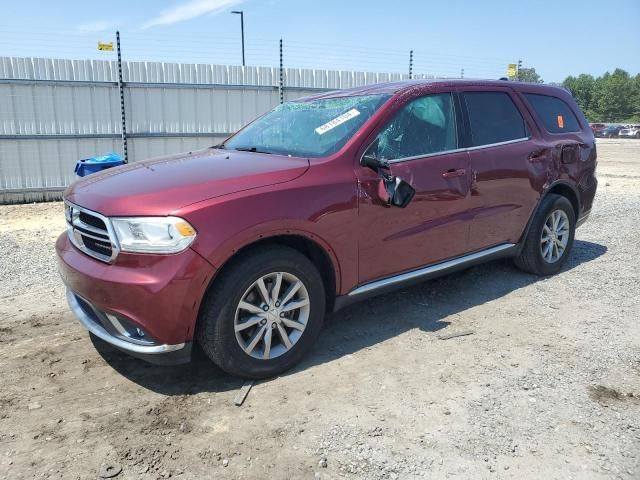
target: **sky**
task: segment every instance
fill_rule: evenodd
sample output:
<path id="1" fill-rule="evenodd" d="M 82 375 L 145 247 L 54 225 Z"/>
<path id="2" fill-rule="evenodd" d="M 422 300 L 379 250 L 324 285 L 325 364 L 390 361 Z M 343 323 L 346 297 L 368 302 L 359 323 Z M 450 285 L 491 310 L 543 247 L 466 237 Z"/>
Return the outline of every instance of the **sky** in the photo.
<path id="1" fill-rule="evenodd" d="M 231 64 L 241 64 L 240 17 L 230 12 L 235 9 L 244 11 L 246 64 L 276 66 L 279 60 L 279 39 L 283 39 L 284 66 L 295 67 L 374 71 L 408 72 L 409 52 L 413 50 L 413 73 L 455 77 L 496 78 L 506 75 L 506 65 L 522 60 L 524 67 L 534 67 L 546 82 L 561 82 L 566 76 L 588 73 L 596 76 L 619 67 L 634 75 L 640 72 L 640 0 L 617 0 L 613 2 L 586 0 L 450 0 L 446 1 L 414 0 L 377 1 L 365 0 L 130 0 L 91 1 L 82 0 L 33 1 L 0 0 L 0 56 L 114 59 L 114 53 L 97 51 L 97 41 L 113 41 L 115 29 L 121 30 L 123 60 Z"/>

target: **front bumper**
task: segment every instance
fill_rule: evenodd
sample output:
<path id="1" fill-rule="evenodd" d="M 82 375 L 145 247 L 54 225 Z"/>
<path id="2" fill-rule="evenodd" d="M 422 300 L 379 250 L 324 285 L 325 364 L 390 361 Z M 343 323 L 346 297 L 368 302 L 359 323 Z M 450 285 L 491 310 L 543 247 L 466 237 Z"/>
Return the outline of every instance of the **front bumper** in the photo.
<path id="1" fill-rule="evenodd" d="M 79 297 L 72 291 L 68 289 L 66 297 L 70 308 L 82 325 L 91 333 L 103 341 L 124 352 L 152 363 L 172 365 L 190 362 L 192 342 L 173 344 L 159 344 L 152 342 L 142 342 L 129 338 L 124 331 L 118 332 L 118 329 L 123 330 L 122 324 L 112 315 L 107 316 L 89 302 Z"/>
<path id="2" fill-rule="evenodd" d="M 68 289 L 67 298 L 70 308 L 85 328 L 96 337 L 129 354 L 157 363 L 182 363 L 189 360 L 192 340 L 200 304 L 214 272 L 213 267 L 197 253 L 189 249 L 174 255 L 145 255 L 121 254 L 115 264 L 106 264 L 84 254 L 71 244 L 67 234 L 63 233 L 58 239 L 56 246 L 60 274 Z"/>

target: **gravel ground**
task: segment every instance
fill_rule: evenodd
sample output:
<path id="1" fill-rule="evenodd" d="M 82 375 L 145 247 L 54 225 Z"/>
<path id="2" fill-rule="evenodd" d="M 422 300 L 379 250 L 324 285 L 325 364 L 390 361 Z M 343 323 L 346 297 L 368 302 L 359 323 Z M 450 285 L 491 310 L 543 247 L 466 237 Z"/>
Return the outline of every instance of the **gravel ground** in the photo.
<path id="1" fill-rule="evenodd" d="M 599 190 L 591 220 L 578 231 L 572 257 L 561 274 L 542 279 L 517 271 L 509 261 L 497 261 L 345 309 L 328 320 L 318 345 L 299 368 L 281 377 L 256 384 L 242 408 L 232 405 L 242 381 L 225 375 L 199 356 L 190 367 L 154 367 L 92 342 L 67 309 L 55 266 L 53 242 L 64 226 L 61 203 L 0 207 L 0 478 L 96 478 L 105 467 L 121 472 L 114 478 L 375 478 L 558 478 L 640 478 L 640 281 L 638 253 L 640 214 L 640 141 L 599 140 Z M 474 334 L 442 340 L 440 336 L 468 330 Z"/>

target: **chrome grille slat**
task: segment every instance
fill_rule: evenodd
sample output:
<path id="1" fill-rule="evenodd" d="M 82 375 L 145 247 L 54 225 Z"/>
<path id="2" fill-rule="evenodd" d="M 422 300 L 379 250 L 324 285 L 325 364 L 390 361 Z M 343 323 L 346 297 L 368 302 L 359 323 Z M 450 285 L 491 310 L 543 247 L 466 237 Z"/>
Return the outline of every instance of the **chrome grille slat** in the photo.
<path id="1" fill-rule="evenodd" d="M 71 242 L 80 250 L 84 253 L 103 262 L 112 263 L 119 252 L 118 244 L 109 219 L 98 213 L 84 208 L 65 200 L 65 215 L 68 227 L 68 235 Z M 104 225 L 105 229 L 98 228 L 99 225 Z"/>
<path id="2" fill-rule="evenodd" d="M 74 225 L 75 229 L 84 237 L 87 237 L 95 240 L 98 241 L 110 244 L 110 240 L 108 236 L 98 236 L 84 232 L 76 226 Z"/>
<path id="3" fill-rule="evenodd" d="M 78 219 L 74 220 L 74 227 L 79 228 L 96 235 L 101 236 L 105 240 L 109 240 L 109 235 L 107 230 L 101 230 L 90 225 L 85 223 Z"/>

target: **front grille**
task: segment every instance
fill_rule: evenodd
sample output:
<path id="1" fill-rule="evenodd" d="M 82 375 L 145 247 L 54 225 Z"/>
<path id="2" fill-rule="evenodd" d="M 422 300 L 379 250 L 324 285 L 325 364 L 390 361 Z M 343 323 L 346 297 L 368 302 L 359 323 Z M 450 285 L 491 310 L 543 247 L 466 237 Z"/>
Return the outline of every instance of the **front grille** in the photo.
<path id="1" fill-rule="evenodd" d="M 107 228 L 103 220 L 95 216 L 84 211 L 80 211 L 79 216 L 80 221 L 86 224 L 102 230 L 107 231 Z"/>
<path id="2" fill-rule="evenodd" d="M 109 263 L 114 260 L 118 252 L 110 224 L 109 220 L 105 217 L 99 214 L 65 201 L 65 216 L 67 221 L 69 238 L 75 246 L 88 255 L 105 262 Z"/>
<path id="3" fill-rule="evenodd" d="M 83 235 L 83 241 L 85 246 L 90 250 L 99 253 L 104 256 L 111 257 L 113 251 L 110 243 L 93 239 L 93 238 Z"/>

